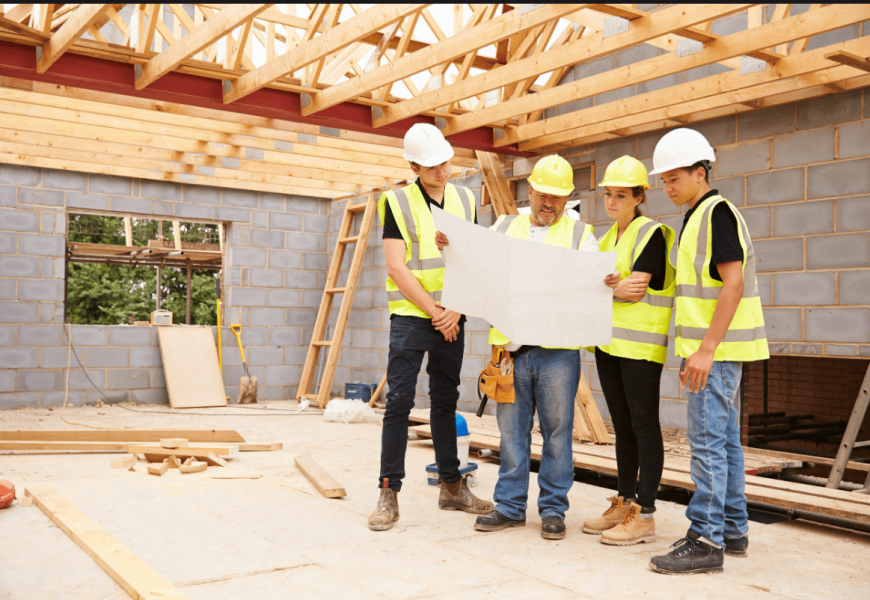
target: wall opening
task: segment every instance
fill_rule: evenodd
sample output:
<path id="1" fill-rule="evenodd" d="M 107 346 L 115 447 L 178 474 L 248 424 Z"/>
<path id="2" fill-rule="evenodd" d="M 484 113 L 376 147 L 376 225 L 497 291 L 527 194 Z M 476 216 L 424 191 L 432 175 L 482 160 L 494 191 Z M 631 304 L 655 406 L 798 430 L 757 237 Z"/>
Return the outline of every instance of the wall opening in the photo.
<path id="1" fill-rule="evenodd" d="M 68 213 L 66 286 L 65 301 L 66 321 L 75 324 L 114 325 L 150 321 L 151 312 L 159 308 L 173 312 L 173 322 L 197 325 L 216 325 L 216 302 L 220 288 L 223 253 L 221 239 L 223 227 L 221 223 L 173 221 L 114 214 Z"/>

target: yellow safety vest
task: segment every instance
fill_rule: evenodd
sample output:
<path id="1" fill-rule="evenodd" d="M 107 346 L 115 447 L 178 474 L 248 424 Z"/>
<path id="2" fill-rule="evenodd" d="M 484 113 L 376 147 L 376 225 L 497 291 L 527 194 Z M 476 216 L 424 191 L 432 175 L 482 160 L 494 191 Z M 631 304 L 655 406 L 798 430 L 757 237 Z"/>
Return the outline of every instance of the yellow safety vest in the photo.
<path id="1" fill-rule="evenodd" d="M 724 283 L 709 276 L 709 268 L 712 256 L 712 235 L 711 222 L 714 207 L 723 202 L 732 212 L 737 220 L 739 240 L 745 257 L 742 267 L 744 282 L 744 291 L 735 315 L 722 341 L 714 353 L 714 361 L 755 361 L 770 358 L 764 323 L 761 302 L 756 279 L 756 257 L 746 224 L 740 213 L 726 200 L 720 196 L 713 196 L 698 206 L 684 227 L 678 251 L 676 286 L 676 354 L 680 357 L 687 358 L 698 350 L 711 323 Z"/>
<path id="2" fill-rule="evenodd" d="M 676 236 L 673 229 L 641 215 L 634 219 L 617 243 L 618 227 L 616 223 L 599 241 L 600 252 L 617 251 L 617 268 L 623 279 L 628 278 L 632 272 L 635 261 L 641 254 L 656 230 L 662 228 L 666 243 L 666 270 L 663 290 L 659 291 L 648 287 L 646 295 L 635 303 L 614 298 L 612 340 L 609 346 L 598 346 L 602 351 L 614 356 L 665 364 L 667 355 L 668 332 L 673 308 L 675 289 L 675 268 L 668 257 Z"/>
<path id="3" fill-rule="evenodd" d="M 581 249 L 592 232 L 592 227 L 582 222 L 563 215 L 558 222 L 550 226 L 544 241 L 545 244 L 577 250 Z M 531 231 L 531 219 L 529 214 L 524 215 L 502 215 L 491 228 L 491 229 L 515 238 L 529 240 Z M 492 345 L 502 346 L 510 343 L 509 339 L 494 327 L 490 331 L 488 342 Z M 579 349 L 578 347 L 568 349 Z"/>
<path id="4" fill-rule="evenodd" d="M 386 201 L 389 205 L 406 245 L 405 263 L 423 287 L 436 302 L 440 302 L 443 283 L 445 262 L 435 243 L 436 230 L 431 212 L 421 191 L 415 182 L 403 188 L 385 192 L 379 200 L 378 206 L 380 222 L 384 223 Z M 444 191 L 443 210 L 473 223 L 475 213 L 475 198 L 468 188 L 455 186 L 448 183 Z M 391 278 L 387 277 L 386 288 L 390 313 L 432 319 L 430 315 L 405 297 Z"/>

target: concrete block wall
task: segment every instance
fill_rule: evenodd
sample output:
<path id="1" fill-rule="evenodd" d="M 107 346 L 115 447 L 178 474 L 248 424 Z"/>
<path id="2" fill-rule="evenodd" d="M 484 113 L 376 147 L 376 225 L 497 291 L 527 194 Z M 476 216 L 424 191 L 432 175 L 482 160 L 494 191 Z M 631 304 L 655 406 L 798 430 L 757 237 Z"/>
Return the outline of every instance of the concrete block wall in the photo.
<path id="1" fill-rule="evenodd" d="M 223 324 L 242 324 L 242 338 L 252 375 L 259 376 L 259 395 L 263 399 L 294 398 L 324 283 L 327 260 L 328 202 L 322 199 L 198 186 L 0 164 L 0 409 L 18 406 L 56 406 L 63 403 L 68 344 L 64 329 L 64 289 L 67 213 L 85 210 L 166 219 L 220 221 L 226 225 L 223 283 Z M 72 342 L 92 381 L 112 399 L 163 403 L 167 398 L 155 328 L 150 327 L 73 325 Z M 243 369 L 234 337 L 226 326 L 223 330 L 224 382 L 227 394 L 234 398 Z M 69 400 L 75 404 L 100 398 L 73 358 L 69 382 Z"/>

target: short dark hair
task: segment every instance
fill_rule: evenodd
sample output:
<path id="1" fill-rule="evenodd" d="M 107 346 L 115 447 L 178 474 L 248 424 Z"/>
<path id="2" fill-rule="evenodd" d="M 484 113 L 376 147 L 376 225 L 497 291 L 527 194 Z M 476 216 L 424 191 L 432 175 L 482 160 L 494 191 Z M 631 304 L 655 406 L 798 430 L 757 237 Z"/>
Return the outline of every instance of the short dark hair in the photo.
<path id="1" fill-rule="evenodd" d="M 706 160 L 702 160 L 695 163 L 690 167 L 682 167 L 680 168 L 689 174 L 693 173 L 699 168 L 703 168 L 705 181 L 709 183 L 709 173 L 712 168 L 712 166 L 710 162 Z"/>

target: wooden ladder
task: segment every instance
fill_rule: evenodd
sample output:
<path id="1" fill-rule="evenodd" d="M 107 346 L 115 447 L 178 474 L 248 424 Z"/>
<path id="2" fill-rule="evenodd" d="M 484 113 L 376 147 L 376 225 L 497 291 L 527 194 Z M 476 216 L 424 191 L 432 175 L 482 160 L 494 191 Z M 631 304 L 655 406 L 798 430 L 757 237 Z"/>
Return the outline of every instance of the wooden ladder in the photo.
<path id="1" fill-rule="evenodd" d="M 580 380 L 575 400 L 575 416 L 574 423 L 576 436 L 582 441 L 591 441 L 598 444 L 612 444 L 611 438 L 595 402 L 590 388 L 581 370 Z M 477 151 L 476 156 L 480 165 L 483 179 L 497 216 L 504 214 L 515 215 L 519 214 L 498 156 L 494 153 Z"/>
<path id="2" fill-rule="evenodd" d="M 838 489 L 842 480 L 852 452 L 854 448 L 870 446 L 870 441 L 855 442 L 870 404 L 870 366 L 869 364 L 862 383 L 835 460 L 828 478 L 827 488 Z M 860 492 L 870 494 L 870 471 Z"/>
<path id="3" fill-rule="evenodd" d="M 328 402 L 345 331 L 350 313 L 366 250 L 373 220 L 377 209 L 378 192 L 370 194 L 365 202 L 355 204 L 353 199 L 348 200 L 339 230 L 337 242 L 327 276 L 326 284 L 297 393 L 297 400 L 307 399 L 316 400 L 319 407 L 324 408 Z M 326 331 L 335 294 L 344 294 L 331 341 L 326 339 Z M 346 248 L 352 244 L 356 244 L 347 281 L 344 287 L 337 287 Z M 327 359 L 320 374 L 319 386 L 316 393 L 311 392 L 315 370 L 320 358 L 320 350 L 328 347 Z M 354 214 L 364 212 L 358 235 L 350 235 Z"/>

